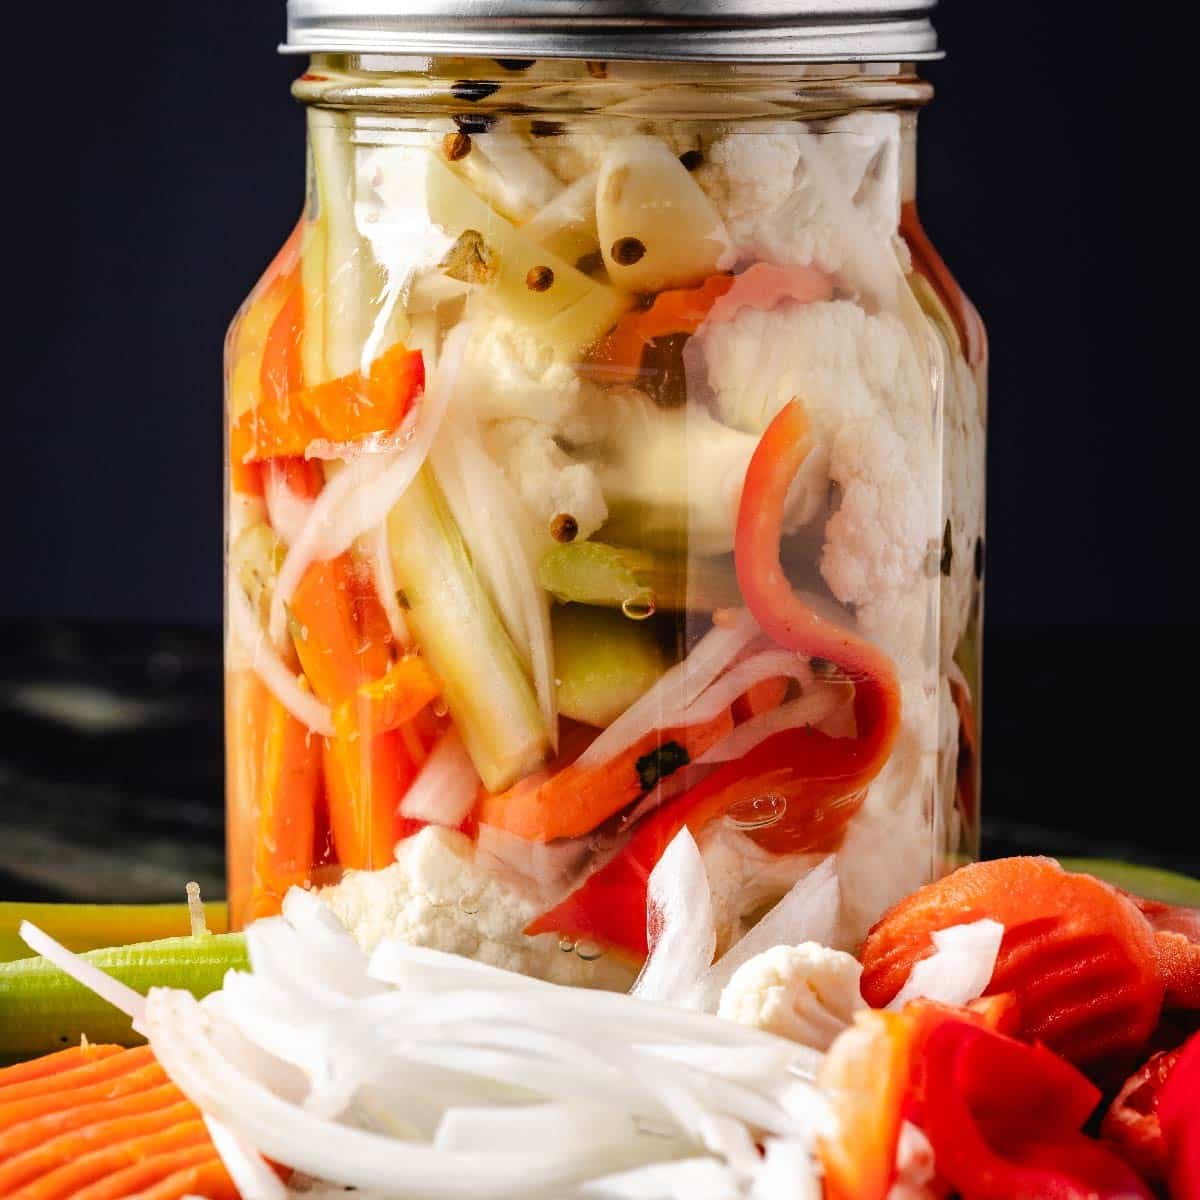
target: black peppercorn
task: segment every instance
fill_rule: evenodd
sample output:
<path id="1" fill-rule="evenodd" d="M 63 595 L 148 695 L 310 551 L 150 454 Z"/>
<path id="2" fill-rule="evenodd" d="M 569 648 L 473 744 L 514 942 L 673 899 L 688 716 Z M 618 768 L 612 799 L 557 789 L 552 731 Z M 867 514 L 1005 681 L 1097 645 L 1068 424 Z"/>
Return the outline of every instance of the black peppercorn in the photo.
<path id="1" fill-rule="evenodd" d="M 459 161 L 471 152 L 472 145 L 470 135 L 461 131 L 445 135 L 443 139 L 443 151 L 447 159 L 451 161 Z"/>
<path id="2" fill-rule="evenodd" d="M 529 289 L 536 292 L 543 292 L 549 289 L 554 281 L 554 272 L 550 267 L 542 265 L 531 267 L 526 277 L 526 284 Z"/>
<path id="3" fill-rule="evenodd" d="M 646 247 L 640 240 L 634 237 L 623 237 L 614 242 L 611 248 L 611 256 L 616 263 L 625 266 L 630 266 L 635 264 L 643 258 L 646 252 Z"/>
<path id="4" fill-rule="evenodd" d="M 578 534 L 578 522 L 574 516 L 564 513 L 560 513 L 553 518 L 550 527 L 551 536 L 557 543 L 568 543 L 574 541 Z"/>

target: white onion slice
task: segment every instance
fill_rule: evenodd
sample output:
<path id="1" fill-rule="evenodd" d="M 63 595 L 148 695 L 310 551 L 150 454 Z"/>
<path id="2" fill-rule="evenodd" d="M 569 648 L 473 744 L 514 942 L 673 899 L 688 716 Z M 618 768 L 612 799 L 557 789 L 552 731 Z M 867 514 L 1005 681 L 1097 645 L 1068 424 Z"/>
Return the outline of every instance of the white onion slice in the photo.
<path id="1" fill-rule="evenodd" d="M 683 660 L 666 672 L 658 682 L 598 736 L 576 762 L 580 768 L 587 769 L 604 763 L 651 732 L 661 728 L 664 714 L 680 712 L 693 702 L 738 656 L 761 631 L 748 610 L 739 610 L 730 624 L 714 625 Z"/>
<path id="2" fill-rule="evenodd" d="M 404 795 L 400 805 L 400 813 L 404 817 L 451 828 L 459 826 L 473 807 L 481 786 L 481 781 L 456 729 L 451 727 L 440 739 Z"/>
<path id="3" fill-rule="evenodd" d="M 580 1190 L 584 1196 L 615 1200 L 736 1200 L 741 1191 L 736 1175 L 727 1165 L 712 1157 L 699 1157 L 668 1163 L 658 1163 L 584 1183 Z"/>
<path id="4" fill-rule="evenodd" d="M 334 731 L 330 709 L 303 687 L 276 652 L 265 632 L 261 629 L 248 600 L 232 579 L 228 591 L 228 611 L 231 631 L 235 639 L 250 657 L 251 667 L 265 686 L 293 716 L 314 733 L 331 737 Z"/>
<path id="5" fill-rule="evenodd" d="M 664 725 L 668 727 L 675 724 L 697 724 L 713 720 L 752 687 L 769 679 L 788 678 L 798 681 L 806 692 L 813 683 L 813 675 L 807 661 L 794 653 L 784 650 L 764 650 L 742 660 L 713 682 L 697 699 L 675 718 L 664 717 Z"/>
<path id="6" fill-rule="evenodd" d="M 287 483 L 286 473 L 275 460 L 267 460 L 263 481 L 264 496 L 269 522 L 286 546 L 290 546 L 296 539 L 307 522 L 313 504 L 312 500 L 296 495 Z"/>
<path id="7" fill-rule="evenodd" d="M 896 1011 L 912 1000 L 925 998 L 952 1005 L 963 1005 L 981 996 L 991 980 L 1005 927 L 994 920 L 986 919 L 947 928 L 932 933 L 934 952 L 914 965 L 904 985 L 887 1007 Z"/>
<path id="8" fill-rule="evenodd" d="M 763 1161 L 750 1194 L 750 1200 L 821 1200 L 823 1189 L 815 1169 L 811 1149 L 801 1140 L 772 1138 L 765 1141 Z"/>
<path id="9" fill-rule="evenodd" d="M 388 542 L 386 520 L 368 534 L 366 540 L 373 586 L 385 614 L 394 641 L 405 652 L 413 647 L 414 641 L 406 619 L 397 599 L 398 588 Z"/>
<path id="10" fill-rule="evenodd" d="M 711 892 L 703 860 L 691 831 L 685 826 L 672 840 L 650 874 L 647 901 L 647 928 L 650 953 L 630 993 L 639 998 L 667 1003 L 681 1003 L 711 964 L 716 945 L 716 934 Z"/>
<path id="11" fill-rule="evenodd" d="M 590 865 L 599 868 L 600 860 L 590 838 L 560 839 L 550 843 L 533 842 L 495 826 L 480 824 L 477 838 L 476 863 L 487 871 L 500 870 L 515 876 L 520 883 L 535 892 L 543 909 L 550 909 L 575 888 Z"/>
<path id="12" fill-rule="evenodd" d="M 704 1011 L 715 1011 L 722 991 L 736 970 L 746 961 L 773 946 L 814 941 L 826 946 L 831 942 L 837 923 L 840 895 L 835 859 L 831 854 L 798 881 L 788 893 L 753 927 L 726 952 L 700 979 L 689 1000 L 690 1004 Z"/>
<path id="13" fill-rule="evenodd" d="M 609 1143 L 616 1147 L 640 1140 L 633 1114 L 606 1105 L 551 1103 L 502 1107 L 452 1107 L 445 1112 L 433 1140 L 435 1149 L 450 1151 L 476 1151 L 499 1154 L 507 1153 L 515 1146 L 527 1145 L 584 1146 L 590 1143 Z M 664 1148 L 655 1146 L 655 1157 Z"/>
<path id="14" fill-rule="evenodd" d="M 759 714 L 742 723 L 694 760 L 696 767 L 739 759 L 766 739 L 784 730 L 809 726 L 820 726 L 853 699 L 853 685 L 843 683 L 817 684 L 808 693 L 779 707 Z"/>
<path id="15" fill-rule="evenodd" d="M 136 991 L 108 974 L 87 960 L 69 950 L 51 936 L 29 921 L 22 921 L 18 929 L 19 936 L 31 949 L 130 1018 L 136 1029 L 140 1027 L 145 1015 L 145 998 Z"/>
<path id="16" fill-rule="evenodd" d="M 242 1200 L 286 1200 L 288 1190 L 261 1155 L 215 1118 L 205 1116 L 204 1120 L 213 1144 Z"/>

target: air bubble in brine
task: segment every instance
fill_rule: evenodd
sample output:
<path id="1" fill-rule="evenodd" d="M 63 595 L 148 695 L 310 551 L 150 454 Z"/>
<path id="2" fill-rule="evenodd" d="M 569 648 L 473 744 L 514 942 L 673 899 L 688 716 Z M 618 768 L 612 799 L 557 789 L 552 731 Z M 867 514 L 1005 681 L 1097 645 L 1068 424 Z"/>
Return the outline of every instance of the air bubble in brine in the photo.
<path id="1" fill-rule="evenodd" d="M 760 829 L 778 822 L 783 816 L 787 807 L 787 798 L 780 793 L 770 792 L 734 803 L 726 813 L 729 821 L 738 828 L 747 830 Z"/>
<path id="2" fill-rule="evenodd" d="M 645 591 L 622 601 L 621 610 L 626 617 L 633 620 L 644 620 L 654 615 L 656 608 L 656 598 L 653 592 Z"/>
<path id="3" fill-rule="evenodd" d="M 480 910 L 480 902 L 478 897 L 465 895 L 459 899 L 459 908 L 465 914 L 470 916 L 477 915 Z"/>
<path id="4" fill-rule="evenodd" d="M 559 939 L 558 946 L 559 950 L 565 953 L 570 953 L 574 952 L 576 945 L 575 941 L 571 939 L 564 937 Z"/>
<path id="5" fill-rule="evenodd" d="M 587 940 L 580 940 L 575 947 L 575 952 L 578 957 L 585 962 L 591 962 L 599 959 L 603 954 L 603 948 L 594 942 Z"/>

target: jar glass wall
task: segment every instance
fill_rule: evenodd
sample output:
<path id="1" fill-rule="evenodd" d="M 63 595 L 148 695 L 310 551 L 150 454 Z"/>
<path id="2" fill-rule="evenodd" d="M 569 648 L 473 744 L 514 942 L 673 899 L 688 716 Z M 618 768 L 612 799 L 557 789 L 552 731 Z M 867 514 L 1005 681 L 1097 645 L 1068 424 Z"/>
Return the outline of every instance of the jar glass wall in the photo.
<path id="1" fill-rule="evenodd" d="M 707 866 L 721 948 L 828 855 L 835 854 L 841 894 L 838 939 L 852 944 L 888 904 L 977 848 L 985 339 L 978 319 L 922 231 L 914 208 L 915 120 L 928 89 L 898 66 L 747 67 L 500 60 L 316 57 L 295 90 L 308 107 L 308 197 L 301 223 L 235 318 L 227 343 L 227 718 L 230 890 L 235 922 L 276 911 L 288 886 L 316 886 L 366 945 L 388 934 L 565 982 L 625 987 L 647 949 L 647 877 L 675 836 L 689 829 Z"/>

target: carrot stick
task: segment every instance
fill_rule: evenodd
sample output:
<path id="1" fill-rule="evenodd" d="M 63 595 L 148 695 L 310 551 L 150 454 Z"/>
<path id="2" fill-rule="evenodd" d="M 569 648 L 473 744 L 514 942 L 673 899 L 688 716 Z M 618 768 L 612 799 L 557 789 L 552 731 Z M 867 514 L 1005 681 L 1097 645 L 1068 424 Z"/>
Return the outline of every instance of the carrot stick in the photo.
<path id="1" fill-rule="evenodd" d="M 313 863 L 315 815 L 321 786 L 321 739 L 316 737 L 273 696 L 268 698 L 261 785 L 258 795 L 258 818 L 254 849 L 253 907 L 255 916 L 273 915 L 278 912 L 288 888 L 307 882 Z"/>
<path id="2" fill-rule="evenodd" d="M 0 1127 L 0 1161 L 6 1161 L 39 1144 L 74 1130 L 120 1118 L 156 1112 L 170 1107 L 180 1100 L 180 1093 L 174 1083 L 160 1083 L 112 1098 L 60 1108 L 52 1108 L 41 1115 L 24 1120 L 18 1120 Z"/>
<path id="3" fill-rule="evenodd" d="M 83 1043 L 77 1046 L 25 1062 L 0 1069 L 0 1097 L 7 1087 L 58 1074 L 122 1053 L 125 1048 L 117 1045 Z"/>
<path id="4" fill-rule="evenodd" d="M 111 1100 L 163 1084 L 168 1079 L 158 1062 L 152 1061 L 145 1065 L 116 1077 L 95 1082 L 85 1087 L 77 1086 L 6 1102 L 0 1101 L 0 1130 L 8 1130 L 19 1122 L 93 1103 Z M 131 1049 L 128 1054 L 139 1053 Z"/>
<path id="5" fill-rule="evenodd" d="M 359 687 L 354 695 L 335 710 L 333 717 L 335 726 L 343 736 L 352 736 L 353 731 L 359 724 L 376 732 L 387 732 L 407 724 L 440 693 L 440 686 L 422 658 L 414 654 L 408 654 L 391 665 L 381 677 Z"/>
<path id="6" fill-rule="evenodd" d="M 257 674 L 248 669 L 228 675 L 225 692 L 227 753 L 226 764 L 227 818 L 226 822 L 227 878 L 230 908 L 229 919 L 232 928 L 241 929 L 258 914 L 255 910 L 255 880 L 259 798 L 263 784 L 263 747 L 269 706 L 273 698 Z"/>
<path id="7" fill-rule="evenodd" d="M 12 1194 L 10 1190 L 23 1184 L 21 1195 L 29 1200 L 52 1200 L 73 1195 L 80 1188 L 155 1155 L 209 1141 L 207 1131 L 197 1109 L 189 1102 L 181 1100 L 178 1104 L 154 1113 L 120 1118 L 74 1131 L 40 1145 L 34 1150 L 0 1165 L 0 1195 Z"/>
<path id="8" fill-rule="evenodd" d="M 216 1160 L 215 1152 L 201 1122 L 203 1139 L 187 1146 L 164 1152 L 113 1173 L 73 1193 L 72 1200 L 127 1200 L 187 1169 L 199 1166 Z"/>
<path id="9" fill-rule="evenodd" d="M 0 1105 L 6 1104 L 50 1093 L 81 1088 L 126 1074 L 154 1060 L 147 1046 L 115 1054 L 107 1053 L 92 1059 L 85 1059 L 77 1065 L 54 1071 L 0 1087 Z"/>
<path id="10" fill-rule="evenodd" d="M 734 725 L 728 709 L 709 722 L 651 732 L 603 764 L 582 770 L 571 763 L 547 774 L 535 787 L 524 779 L 504 793 L 483 795 L 477 811 L 480 823 L 496 826 L 531 841 L 549 841 L 557 838 L 583 836 L 653 788 L 658 779 L 701 754 L 728 733 Z"/>
<path id="11" fill-rule="evenodd" d="M 204 1196 L 208 1200 L 238 1200 L 238 1194 L 223 1164 L 215 1157 L 208 1161 L 179 1171 L 133 1197 L 129 1200 L 179 1200 L 190 1195 Z"/>

